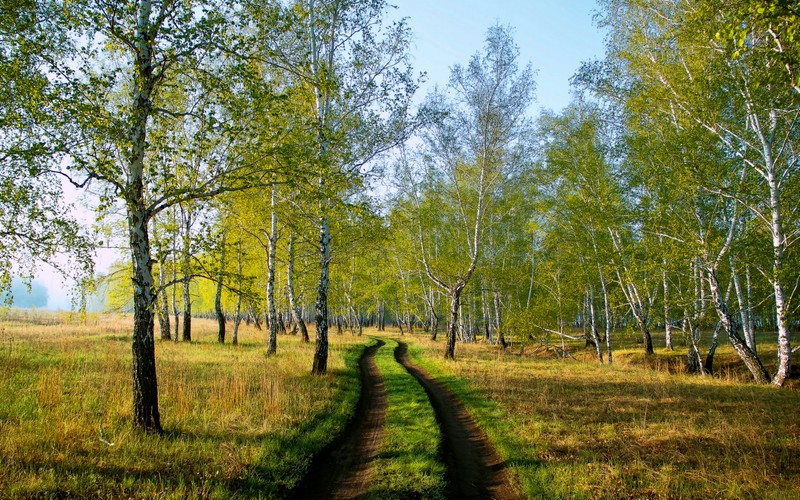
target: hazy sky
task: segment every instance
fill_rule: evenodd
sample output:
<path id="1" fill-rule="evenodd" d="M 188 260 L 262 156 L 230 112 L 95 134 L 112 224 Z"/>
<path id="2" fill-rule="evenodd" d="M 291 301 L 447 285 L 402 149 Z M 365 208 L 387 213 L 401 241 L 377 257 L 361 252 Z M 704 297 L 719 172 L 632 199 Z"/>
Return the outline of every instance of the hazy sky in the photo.
<path id="1" fill-rule="evenodd" d="M 547 108 L 558 111 L 569 102 L 569 79 L 583 61 L 600 58 L 604 55 L 603 34 L 594 25 L 592 19 L 597 7 L 594 0 L 396 0 L 395 16 L 407 18 L 414 35 L 413 53 L 415 70 L 428 73 L 428 87 L 432 88 L 433 84 L 446 85 L 449 79 L 450 69 L 454 64 L 466 64 L 472 55 L 482 50 L 487 29 L 494 24 L 510 25 L 515 29 L 514 38 L 520 49 L 520 67 L 529 62 L 537 72 L 537 108 Z M 428 92 L 426 88 L 421 90 L 423 95 Z"/>

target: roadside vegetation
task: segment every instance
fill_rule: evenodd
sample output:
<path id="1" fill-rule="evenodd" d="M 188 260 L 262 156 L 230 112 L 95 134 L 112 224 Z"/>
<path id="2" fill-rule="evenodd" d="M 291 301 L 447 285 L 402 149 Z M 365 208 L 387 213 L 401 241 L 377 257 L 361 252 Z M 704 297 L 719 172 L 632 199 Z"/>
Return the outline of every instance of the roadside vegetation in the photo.
<path id="1" fill-rule="evenodd" d="M 800 493 L 800 425 L 796 417 L 800 394 L 795 390 L 783 391 L 749 382 L 749 374 L 729 347 L 720 352 L 719 361 L 730 360 L 717 377 L 671 373 L 676 355 L 658 349 L 654 358 L 643 356 L 635 343 L 618 349 L 618 358 L 612 366 L 555 357 L 547 354 L 523 355 L 484 344 L 461 344 L 456 362 L 441 360 L 441 345 L 422 336 L 404 336 L 418 347 L 409 351 L 414 362 L 428 370 L 460 398 L 482 429 L 486 432 L 519 483 L 520 488 L 529 498 L 629 498 L 796 498 Z M 581 347 L 572 345 L 577 358 L 582 356 Z"/>
<path id="2" fill-rule="evenodd" d="M 131 429 L 127 384 L 130 319 L 114 315 L 79 315 L 7 309 L 0 324 L 0 492 L 7 497 L 60 496 L 165 497 L 170 498 L 287 497 L 305 473 L 313 456 L 341 432 L 352 415 L 359 393 L 357 361 L 370 336 L 332 335 L 330 373 L 323 377 L 309 377 L 306 362 L 314 346 L 284 335 L 277 356 L 265 357 L 266 332 L 242 324 L 240 346 L 218 345 L 213 321 L 197 319 L 193 343 L 157 342 L 166 433 L 156 437 Z M 411 358 L 455 393 L 487 435 L 509 469 L 516 488 L 529 497 L 657 497 L 794 498 L 800 493 L 800 425 L 794 416 L 800 403 L 800 392 L 754 384 L 731 347 L 719 348 L 716 376 L 696 376 L 681 369 L 687 348 L 676 341 L 676 351 L 657 350 L 653 356 L 643 355 L 634 335 L 619 335 L 614 365 L 593 363 L 592 348 L 575 342 L 565 344 L 571 355 L 563 359 L 537 344 L 515 342 L 506 350 L 484 343 L 460 344 L 456 361 L 443 361 L 440 344 L 423 335 L 403 335 Z M 440 450 L 440 432 L 424 389 L 394 360 L 396 338 L 367 329 L 364 333 L 381 335 L 387 345 L 378 350 L 376 361 L 384 380 L 388 402 L 382 446 L 372 466 L 369 497 L 444 497 L 446 485 Z"/>
<path id="3" fill-rule="evenodd" d="M 352 414 L 359 392 L 357 362 L 365 342 L 349 335 L 332 337 L 330 347 L 329 376 L 308 377 L 308 361 L 314 345 L 301 343 L 298 338 L 287 338 L 278 356 L 265 357 L 265 333 L 242 324 L 239 347 L 216 343 L 216 322 L 194 319 L 195 341 L 190 345 L 159 341 L 157 345 L 165 434 L 153 437 L 130 428 L 130 318 L 113 315 L 88 315 L 82 325 L 76 315 L 14 310 L 5 312 L 0 325 L 0 497 L 109 497 L 228 498 L 234 496 L 286 496 L 306 470 L 312 456 L 342 430 Z"/>
<path id="4" fill-rule="evenodd" d="M 386 345 L 377 352 L 376 361 L 384 380 L 388 402 L 382 446 L 374 465 L 369 495 L 375 498 L 444 498 L 446 485 L 445 468 L 440 457 L 441 436 L 434 412 L 423 388 L 394 358 L 394 351 L 398 344 L 394 339 L 385 338 Z"/>

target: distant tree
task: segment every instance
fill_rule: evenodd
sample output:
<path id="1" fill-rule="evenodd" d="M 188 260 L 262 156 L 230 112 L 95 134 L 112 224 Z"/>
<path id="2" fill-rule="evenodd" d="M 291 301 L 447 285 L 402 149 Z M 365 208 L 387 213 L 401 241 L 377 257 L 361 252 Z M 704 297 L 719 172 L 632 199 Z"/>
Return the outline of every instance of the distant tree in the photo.
<path id="1" fill-rule="evenodd" d="M 404 141 L 409 134 L 411 98 L 417 87 L 408 62 L 409 31 L 404 21 L 386 25 L 383 18 L 390 5 L 384 0 L 299 0 L 285 6 L 247 2 L 247 18 L 260 30 L 278 20 L 281 26 L 279 37 L 260 36 L 254 47 L 262 57 L 272 58 L 279 66 L 288 70 L 288 77 L 303 94 L 298 118 L 313 133 L 303 153 L 295 158 L 296 163 L 302 162 L 310 185 L 297 193 L 298 198 L 305 193 L 305 216 L 316 222 L 319 270 L 315 307 L 316 327 L 315 352 L 312 367 L 312 374 L 324 374 L 327 370 L 328 348 L 330 269 L 332 257 L 332 217 L 346 211 L 335 208 L 362 182 L 365 171 L 375 158 Z"/>

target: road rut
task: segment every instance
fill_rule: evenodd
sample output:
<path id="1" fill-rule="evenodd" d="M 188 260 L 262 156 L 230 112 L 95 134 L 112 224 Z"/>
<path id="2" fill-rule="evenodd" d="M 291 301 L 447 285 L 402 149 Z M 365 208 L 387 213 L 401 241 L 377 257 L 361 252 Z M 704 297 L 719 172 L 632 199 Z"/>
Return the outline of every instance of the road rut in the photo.
<path id="1" fill-rule="evenodd" d="M 443 436 L 443 453 L 447 470 L 448 496 L 452 498 L 511 499 L 523 498 L 510 486 L 504 464 L 485 435 L 470 416 L 463 405 L 452 392 L 430 376 L 427 372 L 410 361 L 407 351 L 407 344 L 399 342 L 395 352 L 395 359 L 405 367 L 407 371 L 417 379 L 426 391 L 436 414 Z"/>
<path id="2" fill-rule="evenodd" d="M 294 492 L 293 497 L 299 499 L 350 499 L 363 497 L 367 493 L 371 462 L 376 458 L 381 444 L 387 405 L 386 393 L 382 377 L 375 362 L 376 351 L 386 343 L 378 340 L 376 345 L 367 347 L 359 362 L 362 387 L 354 416 L 340 437 L 316 456 L 305 479 Z"/>

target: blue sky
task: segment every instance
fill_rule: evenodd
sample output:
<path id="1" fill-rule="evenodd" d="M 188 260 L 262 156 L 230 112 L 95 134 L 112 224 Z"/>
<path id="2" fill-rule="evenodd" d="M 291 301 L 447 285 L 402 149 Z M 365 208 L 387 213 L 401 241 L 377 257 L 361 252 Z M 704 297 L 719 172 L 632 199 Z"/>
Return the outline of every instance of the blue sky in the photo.
<path id="1" fill-rule="evenodd" d="M 451 67 L 455 64 L 466 64 L 474 53 L 482 50 L 487 29 L 497 23 L 511 26 L 515 29 L 514 38 L 520 48 L 520 67 L 529 62 L 537 72 L 537 108 L 546 108 L 558 111 L 568 104 L 570 98 L 568 81 L 583 61 L 600 58 L 604 55 L 603 33 L 596 28 L 591 18 L 598 8 L 594 0 L 394 0 L 396 17 L 407 17 L 414 36 L 412 48 L 415 70 L 428 73 L 428 83 L 420 91 L 423 96 L 434 84 L 447 85 Z"/>

